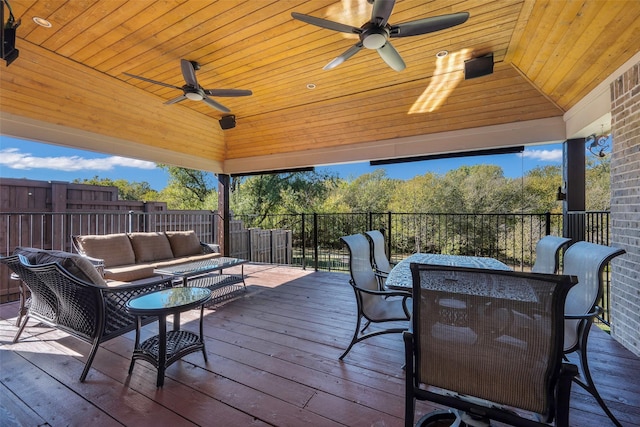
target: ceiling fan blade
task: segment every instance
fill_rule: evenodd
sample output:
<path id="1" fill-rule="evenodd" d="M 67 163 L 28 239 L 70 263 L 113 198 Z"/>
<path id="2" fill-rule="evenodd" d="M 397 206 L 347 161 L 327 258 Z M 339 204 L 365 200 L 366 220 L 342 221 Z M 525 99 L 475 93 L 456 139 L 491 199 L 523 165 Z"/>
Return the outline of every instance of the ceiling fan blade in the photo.
<path id="1" fill-rule="evenodd" d="M 403 60 L 397 50 L 392 46 L 390 42 L 387 42 L 386 44 L 377 50 L 380 56 L 390 67 L 396 71 L 400 71 L 405 70 L 406 66 Z"/>
<path id="2" fill-rule="evenodd" d="M 333 60 L 323 67 L 324 70 L 329 70 L 334 68 L 341 64 L 348 59 L 354 55 L 363 48 L 362 42 L 358 42 L 342 54 Z"/>
<path id="3" fill-rule="evenodd" d="M 295 12 L 292 12 L 291 15 L 293 18 L 312 25 L 331 30 L 353 34 L 359 34 L 363 31 L 359 28 L 344 24 L 316 17 Z"/>
<path id="4" fill-rule="evenodd" d="M 170 104 L 174 104 L 176 103 L 184 100 L 187 99 L 185 95 L 181 95 L 177 97 L 166 101 L 164 104 L 168 105 Z"/>
<path id="5" fill-rule="evenodd" d="M 181 68 L 184 80 L 190 86 L 197 88 L 199 87 L 196 77 L 194 68 L 191 62 L 185 59 L 181 59 Z"/>
<path id="6" fill-rule="evenodd" d="M 252 90 L 224 89 L 204 89 L 205 94 L 212 96 L 219 97 L 234 97 L 251 96 L 252 94 Z"/>
<path id="7" fill-rule="evenodd" d="M 229 113 L 230 111 L 228 108 L 217 102 L 205 96 L 203 99 L 203 101 L 212 107 L 220 111 L 225 113 Z"/>
<path id="8" fill-rule="evenodd" d="M 395 0 L 374 0 L 371 18 L 371 22 L 383 27 L 386 25 L 391 14 L 395 4 Z"/>
<path id="9" fill-rule="evenodd" d="M 182 88 L 175 86 L 162 82 L 157 81 L 143 77 L 131 74 L 124 72 L 123 74 L 127 75 L 127 76 L 145 81 L 151 83 L 171 88 L 176 88 L 174 89 L 182 90 Z"/>
<path id="10" fill-rule="evenodd" d="M 433 17 L 425 18 L 396 25 L 391 26 L 390 33 L 390 37 L 404 37 L 424 34 L 449 28 L 463 23 L 467 21 L 469 17 L 469 12 L 459 12 L 461 13 L 450 14 Z"/>

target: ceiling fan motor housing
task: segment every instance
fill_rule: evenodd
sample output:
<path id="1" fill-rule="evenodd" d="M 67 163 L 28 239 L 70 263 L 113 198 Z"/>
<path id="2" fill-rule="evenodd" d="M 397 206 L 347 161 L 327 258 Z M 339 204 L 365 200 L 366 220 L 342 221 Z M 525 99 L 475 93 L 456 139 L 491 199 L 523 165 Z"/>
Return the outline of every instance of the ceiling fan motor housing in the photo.
<path id="1" fill-rule="evenodd" d="M 369 22 L 361 27 L 363 31 L 360 34 L 360 38 L 365 48 L 371 49 L 375 50 L 380 48 L 385 45 L 389 37 L 389 26 L 381 27 L 370 22 Z"/>

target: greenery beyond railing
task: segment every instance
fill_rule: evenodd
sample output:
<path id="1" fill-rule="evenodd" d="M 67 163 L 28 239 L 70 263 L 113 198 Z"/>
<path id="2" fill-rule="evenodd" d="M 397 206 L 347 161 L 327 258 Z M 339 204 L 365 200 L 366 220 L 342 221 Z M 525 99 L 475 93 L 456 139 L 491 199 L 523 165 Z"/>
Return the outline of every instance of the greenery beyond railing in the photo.
<path id="1" fill-rule="evenodd" d="M 259 216 L 236 216 L 233 220 L 241 220 L 246 228 L 276 229 L 287 230 L 291 240 L 287 245 L 291 250 L 290 264 L 318 270 L 348 271 L 348 254 L 339 239 L 343 236 L 375 229 L 384 229 L 390 261 L 396 262 L 415 252 L 469 255 L 493 257 L 517 270 L 528 271 L 535 260 L 535 244 L 546 234 L 563 235 L 563 215 L 550 213 L 532 214 L 503 214 L 371 213 L 292 214 Z M 72 250 L 70 236 L 77 234 L 104 234 L 143 231 L 194 230 L 202 241 L 216 243 L 216 213 L 209 211 L 181 211 L 149 213 L 133 212 L 92 212 L 79 213 L 0 213 L 0 256 L 9 255 L 16 246 L 30 246 L 47 249 Z M 584 237 L 579 239 L 609 245 L 609 212 L 572 212 L 567 216 L 573 234 L 577 227 Z M 605 309 L 604 321 L 608 321 L 609 296 L 606 291 L 602 304 Z M 231 247 L 229 253 L 251 260 L 251 250 L 246 251 L 246 256 Z M 3 295 L 9 293 L 2 284 Z"/>

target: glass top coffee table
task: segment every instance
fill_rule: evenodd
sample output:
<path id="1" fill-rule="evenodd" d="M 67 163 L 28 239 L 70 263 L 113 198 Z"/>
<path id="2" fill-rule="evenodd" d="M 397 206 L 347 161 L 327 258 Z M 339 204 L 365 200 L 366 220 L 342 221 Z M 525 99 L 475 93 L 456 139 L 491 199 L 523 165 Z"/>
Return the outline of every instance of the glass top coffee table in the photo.
<path id="1" fill-rule="evenodd" d="M 244 264 L 248 261 L 243 259 L 227 257 L 219 257 L 167 266 L 155 269 L 156 274 L 168 275 L 172 276 L 185 287 L 196 287 L 207 288 L 213 292 L 211 303 L 216 303 L 234 297 L 240 292 L 246 291 L 246 286 L 244 274 Z M 223 270 L 234 266 L 240 266 L 241 270 L 240 274 L 223 274 Z"/>
<path id="2" fill-rule="evenodd" d="M 187 354 L 201 350 L 206 363 L 207 358 L 203 336 L 203 314 L 204 306 L 211 298 L 211 291 L 205 288 L 183 287 L 174 287 L 141 295 L 130 300 L 126 304 L 127 310 L 132 314 L 137 316 L 137 323 L 135 343 L 129 373 L 131 375 L 136 360 L 141 359 L 153 364 L 157 369 L 157 387 L 163 387 L 165 372 L 167 367 Z M 186 331 L 180 330 L 180 313 L 200 306 L 200 318 L 199 335 Z M 158 316 L 159 333 L 140 344 L 141 320 L 142 316 Z M 166 316 L 174 314 L 173 331 L 166 332 Z"/>

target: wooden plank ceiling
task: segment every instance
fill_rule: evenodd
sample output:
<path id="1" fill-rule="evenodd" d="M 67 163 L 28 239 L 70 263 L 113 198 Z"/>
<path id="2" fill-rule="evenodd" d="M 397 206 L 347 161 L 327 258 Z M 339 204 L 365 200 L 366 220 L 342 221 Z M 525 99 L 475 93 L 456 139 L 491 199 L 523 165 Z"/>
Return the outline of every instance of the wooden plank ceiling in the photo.
<path id="1" fill-rule="evenodd" d="M 454 12 L 469 11 L 470 19 L 460 26 L 426 35 L 391 39 L 408 66 L 402 73 L 391 70 L 375 52 L 364 49 L 335 69 L 324 71 L 323 66 L 358 41 L 347 35 L 309 25 L 291 18 L 293 11 L 359 26 L 369 20 L 371 7 L 365 0 L 248 0 L 244 1 L 224 0 L 9 0 L 15 16 L 22 19 L 16 44 L 21 57 L 0 72 L 0 105 L 2 113 L 21 122 L 51 125 L 56 132 L 41 131 L 40 140 L 227 173 L 250 171 L 249 160 L 245 171 L 238 160 L 348 147 L 352 145 L 561 116 L 640 49 L 640 1 L 562 1 L 496 0 L 398 0 L 389 21 L 393 24 Z M 217 121 L 225 114 L 195 100 L 166 106 L 163 102 L 180 95 L 180 91 L 128 77 L 125 72 L 178 86 L 185 84 L 180 71 L 180 59 L 199 61 L 198 82 L 205 88 L 252 89 L 252 97 L 216 98 L 236 115 L 237 127 L 222 132 Z M 493 75 L 464 81 L 462 61 L 493 52 L 495 64 Z M 19 125 L 8 133 L 21 137 L 33 137 L 33 130 L 22 132 Z M 51 29 L 35 25 L 33 17 L 45 18 L 52 23 Z M 424 152 L 447 152 L 446 142 L 442 147 L 425 147 Z M 131 144 L 104 144 L 100 137 Z M 436 59 L 436 53 L 443 50 L 450 52 L 443 60 Z M 313 156 L 294 166 L 314 165 Z M 225 167 L 225 160 L 235 159 L 233 171 Z M 61 129 L 75 138 L 59 138 Z"/>

